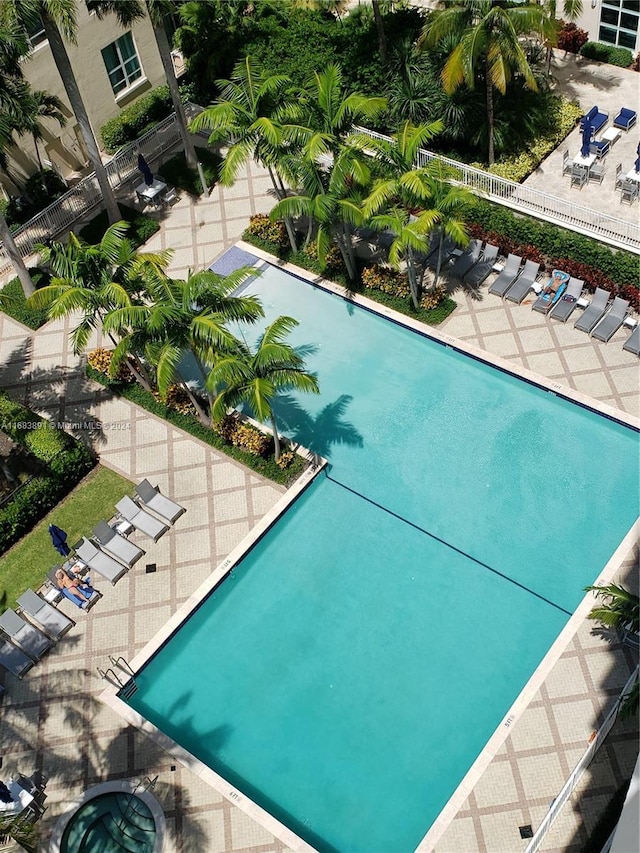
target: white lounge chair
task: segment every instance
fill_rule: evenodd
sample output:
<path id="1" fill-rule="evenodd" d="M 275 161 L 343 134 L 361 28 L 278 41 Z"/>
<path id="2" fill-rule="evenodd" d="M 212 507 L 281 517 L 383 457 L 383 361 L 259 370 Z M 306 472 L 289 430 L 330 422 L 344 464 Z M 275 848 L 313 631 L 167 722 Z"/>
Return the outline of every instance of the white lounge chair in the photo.
<path id="1" fill-rule="evenodd" d="M 39 660 L 52 646 L 52 641 L 40 631 L 12 610 L 7 610 L 0 617 L 0 627 L 10 640 L 35 661 Z"/>
<path id="2" fill-rule="evenodd" d="M 145 554 L 145 551 L 121 535 L 103 520 L 93 529 L 94 536 L 101 549 L 121 562 L 126 566 L 130 568 Z"/>
<path id="3" fill-rule="evenodd" d="M 38 627 L 54 641 L 58 641 L 75 623 L 32 590 L 28 589 L 18 600 L 20 611 L 36 622 Z"/>
<path id="4" fill-rule="evenodd" d="M 142 501 L 146 507 L 168 523 L 173 524 L 180 516 L 186 512 L 186 509 L 169 498 L 159 492 L 157 487 L 152 487 L 148 480 L 144 479 L 135 489 L 138 499 Z"/>
<path id="5" fill-rule="evenodd" d="M 4 640 L 0 640 L 0 665 L 9 672 L 10 672 L 18 678 L 22 678 L 27 671 L 33 667 L 34 661 L 16 646 L 9 642 Z"/>
<path id="6" fill-rule="evenodd" d="M 102 551 L 93 543 L 84 536 L 81 541 L 73 547 L 78 557 L 92 570 L 97 572 L 113 585 L 127 572 L 127 568 L 110 556 Z"/>
<path id="7" fill-rule="evenodd" d="M 130 497 L 125 496 L 115 505 L 118 512 L 138 530 L 156 541 L 169 529 L 168 525 L 164 524 L 160 520 L 141 509 Z"/>

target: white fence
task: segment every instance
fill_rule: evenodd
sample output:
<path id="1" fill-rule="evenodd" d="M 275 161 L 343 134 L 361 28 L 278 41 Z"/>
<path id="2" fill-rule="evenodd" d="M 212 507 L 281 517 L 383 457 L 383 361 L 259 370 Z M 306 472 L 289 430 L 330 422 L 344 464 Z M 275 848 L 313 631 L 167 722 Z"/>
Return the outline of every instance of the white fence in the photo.
<path id="1" fill-rule="evenodd" d="M 14 239 L 22 258 L 26 259 L 35 254 L 35 246 L 66 230 L 102 201 L 102 197 L 95 173 L 91 173 L 14 233 Z M 173 113 L 141 138 L 119 150 L 105 166 L 110 185 L 115 190 L 139 175 L 137 163 L 138 153 L 142 154 L 151 165 L 166 151 L 172 148 L 180 139 L 174 112 Z M 11 263 L 5 250 L 0 243 L 0 276 L 11 270 Z M 191 106 L 190 113 L 194 114 L 199 109 Z"/>
<path id="2" fill-rule="evenodd" d="M 626 221 L 498 176 L 445 157 L 420 149 L 416 165 L 422 167 L 436 158 L 451 169 L 451 177 L 489 200 L 509 207 L 521 213 L 530 215 L 597 239 L 612 246 L 640 254 L 640 223 Z M 384 140 L 391 138 L 358 126 L 356 130 L 372 137 Z"/>
<path id="3" fill-rule="evenodd" d="M 632 688 L 638 678 L 639 670 L 637 666 L 594 738 L 565 783 L 558 796 L 554 799 L 548 812 L 523 853 L 536 853 L 540 848 L 558 814 L 571 795 L 582 775 L 592 760 L 617 719 L 623 701 Z"/>

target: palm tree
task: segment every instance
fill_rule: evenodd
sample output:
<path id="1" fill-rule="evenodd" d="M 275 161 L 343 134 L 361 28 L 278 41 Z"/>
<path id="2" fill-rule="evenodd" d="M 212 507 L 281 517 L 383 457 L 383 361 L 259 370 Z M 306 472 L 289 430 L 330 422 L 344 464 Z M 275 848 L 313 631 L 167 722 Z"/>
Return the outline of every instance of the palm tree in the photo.
<path id="1" fill-rule="evenodd" d="M 230 408 L 236 408 L 244 403 L 248 405 L 255 417 L 262 422 L 269 420 L 272 426 L 276 462 L 280 457 L 281 446 L 273 403 L 279 392 L 290 390 L 311 393 L 319 393 L 317 378 L 305 370 L 303 358 L 285 340 L 286 335 L 299 324 L 295 319 L 281 315 L 267 327 L 260 338 L 254 352 L 245 344 L 240 344 L 235 351 L 221 358 L 210 373 L 206 384 L 211 391 L 223 387 L 216 395 L 212 411 L 215 422 L 221 420 Z"/>
<path id="2" fill-rule="evenodd" d="M 283 124 L 284 116 L 291 118 L 295 115 L 295 105 L 290 96 L 291 80 L 284 75 L 268 75 L 247 57 L 235 66 L 231 79 L 216 81 L 221 90 L 220 98 L 191 121 L 191 131 L 210 130 L 210 144 L 232 140 L 221 168 L 220 181 L 223 186 L 231 186 L 249 157 L 268 170 L 277 199 L 282 199 L 288 194 L 283 182 L 293 176 L 286 165 L 286 157 L 290 150 L 287 134 L 290 130 L 289 125 Z M 292 248 L 295 252 L 296 244 L 292 223 L 287 217 L 285 222 Z"/>
<path id="3" fill-rule="evenodd" d="M 73 44 L 76 44 L 77 25 L 75 0 L 5 0 L 3 7 L 4 12 L 25 29 L 35 25 L 41 20 L 55 63 L 79 126 L 86 148 L 88 156 L 95 173 L 108 215 L 109 223 L 113 224 L 120 220 L 120 212 L 104 166 L 101 159 L 98 147 L 88 115 L 68 56 L 63 37 Z"/>
<path id="4" fill-rule="evenodd" d="M 194 169 L 199 165 L 194 144 L 187 127 L 187 122 L 181 98 L 171 55 L 171 49 L 165 25 L 165 19 L 176 11 L 175 3 L 170 0 L 129 0 L 125 3 L 120 0 L 87 0 L 87 7 L 90 12 L 94 11 L 100 19 L 111 13 L 115 14 L 120 25 L 124 28 L 130 27 L 132 23 L 148 14 L 162 63 L 165 76 L 174 108 L 178 128 L 185 154 L 187 165 Z M 204 191 L 206 186 L 201 175 Z"/>
<path id="5" fill-rule="evenodd" d="M 234 296 L 233 292 L 244 281 L 255 274 L 255 268 L 243 267 L 224 277 L 207 270 L 189 275 L 187 280 L 170 279 L 159 270 L 150 270 L 145 277 L 144 303 L 115 307 L 104 317 L 103 330 L 117 333 L 121 338 L 112 355 L 111 368 L 113 376 L 128 357 L 142 358 L 155 369 L 158 390 L 165 395 L 171 384 L 177 381 L 187 393 L 204 425 L 209 425 L 213 395 L 209 392 L 209 413 L 203 408 L 181 371 L 180 364 L 186 354 L 191 353 L 199 372 L 201 385 L 208 390 L 207 377 L 210 368 L 223 353 L 237 346 L 238 342 L 226 326 L 227 321 L 254 322 L 264 314 L 257 297 L 251 296 Z"/>
<path id="6" fill-rule="evenodd" d="M 43 172 L 43 166 L 38 145 L 38 141 L 44 138 L 40 120 L 46 117 L 57 122 L 60 128 L 65 127 L 67 119 L 62 111 L 64 105 L 57 97 L 41 90 L 32 91 L 32 106 L 28 114 L 24 116 L 24 122 L 17 132 L 24 133 L 30 133 L 32 137 L 39 169 Z"/>
<path id="7" fill-rule="evenodd" d="M 629 634 L 637 636 L 640 629 L 640 599 L 638 595 L 630 592 L 620 585 L 612 583 L 604 586 L 587 586 L 584 590 L 594 592 L 597 598 L 603 599 L 603 603 L 593 609 L 588 618 L 598 621 L 609 628 L 625 631 Z M 636 680 L 635 684 L 627 695 L 621 708 L 621 717 L 629 717 L 637 714 L 640 700 L 639 682 Z"/>
<path id="8" fill-rule="evenodd" d="M 457 44 L 449 55 L 442 72 L 442 80 L 445 91 L 450 94 L 464 84 L 471 90 L 475 87 L 477 78 L 483 78 L 485 83 L 488 132 L 488 165 L 494 164 L 494 88 L 504 95 L 515 70 L 522 76 L 528 89 L 537 90 L 536 80 L 518 37 L 525 33 L 545 31 L 545 13 L 543 7 L 533 3 L 506 8 L 496 0 L 469 0 L 465 4 L 445 1 L 445 8 L 433 12 L 424 27 L 419 44 L 434 48 L 442 39 L 455 35 Z"/>
<path id="9" fill-rule="evenodd" d="M 80 311 L 81 319 L 71 334 L 74 354 L 84 352 L 93 330 L 99 327 L 107 313 L 115 307 L 129 305 L 142 287 L 142 275 L 148 268 L 163 269 L 169 262 L 172 252 L 138 253 L 126 238 L 127 223 L 121 221 L 109 227 L 98 245 L 89 245 L 71 232 L 66 244 L 56 242 L 39 248 L 43 263 L 48 264 L 54 276 L 48 285 L 38 290 L 30 299 L 28 304 L 35 309 L 48 308 L 50 319 L 58 318 Z"/>
<path id="10" fill-rule="evenodd" d="M 0 168 L 7 169 L 6 149 L 13 144 L 12 134 L 24 119 L 31 97 L 29 88 L 23 77 L 21 59 L 27 55 L 29 49 L 24 30 L 3 14 L 0 20 Z M 35 292 L 35 287 L 17 246 L 5 217 L 0 210 L 0 239 L 21 283 L 25 299 Z"/>

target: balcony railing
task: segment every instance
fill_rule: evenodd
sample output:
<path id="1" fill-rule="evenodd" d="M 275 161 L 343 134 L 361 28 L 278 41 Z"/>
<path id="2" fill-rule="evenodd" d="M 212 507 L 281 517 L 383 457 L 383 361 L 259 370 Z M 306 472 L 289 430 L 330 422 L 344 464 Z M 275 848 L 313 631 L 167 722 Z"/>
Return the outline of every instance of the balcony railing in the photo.
<path id="1" fill-rule="evenodd" d="M 624 220 L 549 194 L 481 170 L 420 148 L 416 164 L 420 168 L 437 158 L 450 169 L 452 178 L 491 201 L 507 206 L 520 213 L 530 215 L 597 239 L 614 247 L 640 254 L 640 224 Z M 390 141 L 389 137 L 358 126 L 356 130 L 374 138 Z"/>

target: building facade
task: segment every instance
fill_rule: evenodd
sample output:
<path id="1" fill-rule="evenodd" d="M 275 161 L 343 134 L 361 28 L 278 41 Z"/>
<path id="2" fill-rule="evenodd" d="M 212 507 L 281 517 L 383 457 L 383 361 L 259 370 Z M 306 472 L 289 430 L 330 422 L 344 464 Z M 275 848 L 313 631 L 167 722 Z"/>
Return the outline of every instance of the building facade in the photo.
<path id="1" fill-rule="evenodd" d="M 86 4 L 81 0 L 77 4 L 77 45 L 65 42 L 73 70 L 98 143 L 101 148 L 100 128 L 107 120 L 117 115 L 136 98 L 166 81 L 150 21 L 145 17 L 126 30 L 120 27 L 114 15 L 101 20 L 87 10 Z M 40 120 L 44 138 L 38 143 L 41 157 L 45 166 L 50 165 L 66 179 L 72 179 L 84 170 L 88 162 L 80 129 L 71 108 L 42 28 L 37 28 L 29 34 L 33 50 L 24 64 L 24 74 L 34 91 L 43 90 L 60 98 L 68 124 L 63 128 L 49 118 Z M 18 195 L 21 182 L 39 168 L 32 138 L 23 134 L 9 151 L 9 170 L 13 180 L 2 174 L 0 181 L 5 194 Z"/>
<path id="2" fill-rule="evenodd" d="M 588 32 L 590 40 L 630 49 L 635 55 L 640 49 L 640 0 L 583 0 L 583 11 L 576 23 Z M 561 10 L 561 2 L 557 7 Z"/>

